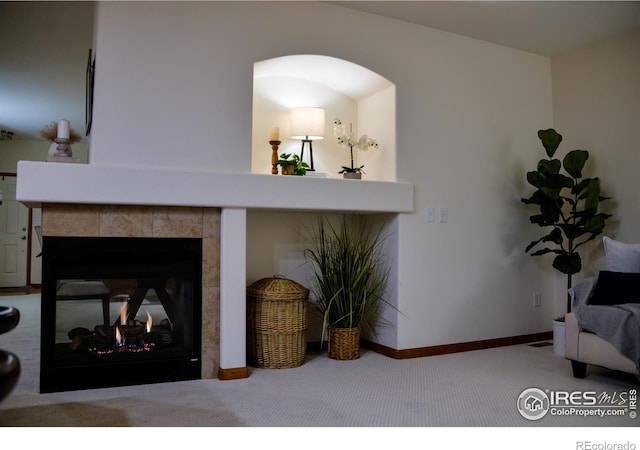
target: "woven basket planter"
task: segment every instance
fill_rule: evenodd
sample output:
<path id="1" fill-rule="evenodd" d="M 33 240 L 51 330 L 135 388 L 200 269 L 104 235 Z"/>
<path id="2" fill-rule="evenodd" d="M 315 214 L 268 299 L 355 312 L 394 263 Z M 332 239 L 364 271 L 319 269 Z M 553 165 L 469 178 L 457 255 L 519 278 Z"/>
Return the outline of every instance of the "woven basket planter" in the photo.
<path id="1" fill-rule="evenodd" d="M 261 368 L 291 368 L 303 365 L 305 357 L 309 290 L 296 282 L 283 278 L 264 278 L 254 283 L 247 288 L 247 351 L 248 363 L 253 366 Z"/>
<path id="2" fill-rule="evenodd" d="M 360 347 L 360 329 L 356 327 L 354 328 L 330 328 L 329 333 L 329 341 L 328 345 L 329 349 L 329 358 L 339 360 L 354 360 L 360 357 L 359 349 Z"/>

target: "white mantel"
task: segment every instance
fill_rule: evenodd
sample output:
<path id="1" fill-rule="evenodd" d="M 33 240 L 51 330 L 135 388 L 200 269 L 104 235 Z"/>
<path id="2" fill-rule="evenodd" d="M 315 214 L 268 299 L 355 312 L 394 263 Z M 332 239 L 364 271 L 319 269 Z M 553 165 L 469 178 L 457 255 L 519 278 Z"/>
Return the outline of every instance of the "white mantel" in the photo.
<path id="1" fill-rule="evenodd" d="M 230 173 L 159 168 L 148 168 L 25 161 L 19 161 L 17 172 L 17 200 L 30 207 L 38 207 L 43 203 L 66 203 L 144 205 L 189 206 L 254 209 L 368 212 L 387 212 L 391 213 L 412 212 L 414 208 L 413 185 L 404 183 L 256 174 Z"/>
<path id="2" fill-rule="evenodd" d="M 403 183 L 255 174 L 231 174 L 189 170 L 90 165 L 83 164 L 19 161 L 17 172 L 17 200 L 30 207 L 37 207 L 49 203 L 123 205 L 184 206 L 221 208 L 220 265 L 220 370 L 232 370 L 246 367 L 246 236 L 247 209 L 265 209 L 289 211 L 308 211 L 386 213 L 411 213 L 414 208 L 413 185 Z"/>

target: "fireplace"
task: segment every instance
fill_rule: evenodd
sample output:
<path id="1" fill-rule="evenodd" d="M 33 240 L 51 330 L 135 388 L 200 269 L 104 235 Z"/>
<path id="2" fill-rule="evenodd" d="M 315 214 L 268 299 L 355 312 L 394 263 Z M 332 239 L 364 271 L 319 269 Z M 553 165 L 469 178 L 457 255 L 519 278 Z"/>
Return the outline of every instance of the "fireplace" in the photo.
<path id="1" fill-rule="evenodd" d="M 201 378 L 202 238 L 78 237 L 45 236 L 43 240 L 41 354 L 40 392 L 49 392 L 196 379 Z"/>

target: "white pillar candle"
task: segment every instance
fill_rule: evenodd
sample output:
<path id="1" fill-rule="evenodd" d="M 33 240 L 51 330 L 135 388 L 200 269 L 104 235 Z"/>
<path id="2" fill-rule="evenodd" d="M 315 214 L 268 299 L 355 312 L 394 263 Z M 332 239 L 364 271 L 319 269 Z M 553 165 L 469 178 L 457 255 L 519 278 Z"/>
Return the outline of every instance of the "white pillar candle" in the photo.
<path id="1" fill-rule="evenodd" d="M 279 127 L 276 127 L 271 130 L 270 139 L 270 141 L 276 141 L 280 140 L 279 137 Z"/>
<path id="2" fill-rule="evenodd" d="M 68 120 L 64 119 L 63 119 L 58 122 L 57 133 L 57 138 L 62 139 L 69 139 L 70 135 L 70 124 Z"/>

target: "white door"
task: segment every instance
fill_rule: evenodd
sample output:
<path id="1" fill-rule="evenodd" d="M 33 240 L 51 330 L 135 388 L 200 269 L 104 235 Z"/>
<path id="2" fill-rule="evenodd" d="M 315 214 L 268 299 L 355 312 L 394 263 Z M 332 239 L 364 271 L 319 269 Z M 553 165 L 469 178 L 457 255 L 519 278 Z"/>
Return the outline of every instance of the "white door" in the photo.
<path id="1" fill-rule="evenodd" d="M 0 206 L 0 248 L 2 252 L 0 256 L 0 287 L 20 287 L 26 285 L 27 277 L 28 222 L 28 208 L 16 200 L 16 176 L 1 176 L 0 185 L 0 192 L 2 192 L 2 202 Z"/>

